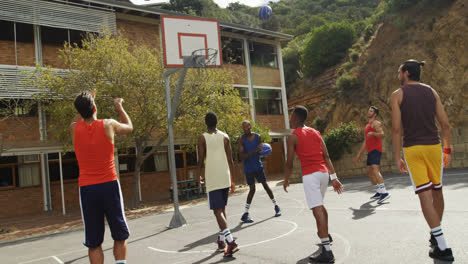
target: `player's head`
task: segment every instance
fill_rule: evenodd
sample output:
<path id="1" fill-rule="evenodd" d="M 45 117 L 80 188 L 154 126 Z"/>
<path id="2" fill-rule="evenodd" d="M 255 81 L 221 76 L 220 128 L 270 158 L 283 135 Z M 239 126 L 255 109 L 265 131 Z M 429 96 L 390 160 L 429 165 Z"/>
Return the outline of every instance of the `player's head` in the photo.
<path id="1" fill-rule="evenodd" d="M 379 109 L 375 106 L 370 106 L 370 107 L 368 111 L 368 118 L 372 118 L 377 116 L 379 113 Z"/>
<path id="2" fill-rule="evenodd" d="M 206 124 L 208 128 L 216 128 L 217 124 L 217 117 L 215 113 L 213 112 L 208 112 L 205 117 L 205 124 Z"/>
<path id="3" fill-rule="evenodd" d="M 291 127 L 296 128 L 303 125 L 306 120 L 307 120 L 308 112 L 307 108 L 303 107 L 305 106 L 298 106 L 294 107 L 293 111 L 291 115 L 290 122 Z"/>
<path id="4" fill-rule="evenodd" d="M 399 79 L 402 85 L 407 83 L 409 80 L 416 81 L 420 81 L 421 67 L 424 66 L 425 62 L 424 61 L 420 62 L 412 59 L 408 60 L 399 66 Z"/>
<path id="5" fill-rule="evenodd" d="M 86 91 L 84 91 L 76 97 L 74 103 L 74 105 L 76 109 L 82 117 L 83 119 L 87 119 L 92 117 L 96 109 L 94 102 L 93 96 L 90 92 Z"/>
<path id="6" fill-rule="evenodd" d="M 251 124 L 249 120 L 244 120 L 242 123 L 242 128 L 245 134 L 249 135 L 250 133 L 251 135 Z"/>

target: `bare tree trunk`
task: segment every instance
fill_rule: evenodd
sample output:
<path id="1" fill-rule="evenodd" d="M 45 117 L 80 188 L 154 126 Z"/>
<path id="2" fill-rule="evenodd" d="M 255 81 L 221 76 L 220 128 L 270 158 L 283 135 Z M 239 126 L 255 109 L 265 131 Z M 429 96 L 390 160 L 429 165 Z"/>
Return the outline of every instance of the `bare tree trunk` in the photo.
<path id="1" fill-rule="evenodd" d="M 140 175 L 141 167 L 143 163 L 143 152 L 144 148 L 143 143 L 144 141 L 140 139 L 136 139 L 135 141 L 136 145 L 135 144 L 136 158 L 135 163 L 134 180 L 133 191 L 131 205 L 132 208 L 138 208 L 140 204 Z"/>

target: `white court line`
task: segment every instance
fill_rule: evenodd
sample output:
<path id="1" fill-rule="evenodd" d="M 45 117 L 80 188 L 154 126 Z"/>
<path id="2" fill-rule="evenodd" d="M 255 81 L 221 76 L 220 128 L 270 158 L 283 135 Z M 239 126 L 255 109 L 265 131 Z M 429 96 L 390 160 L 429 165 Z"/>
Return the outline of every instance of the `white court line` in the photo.
<path id="1" fill-rule="evenodd" d="M 333 236 L 336 237 L 338 237 L 344 242 L 345 246 L 345 254 L 343 258 L 337 262 L 335 263 L 344 263 L 344 260 L 350 255 L 351 247 L 350 243 L 349 242 L 345 237 L 340 235 L 340 234 L 333 232 Z"/>
<path id="2" fill-rule="evenodd" d="M 422 212 L 421 209 L 392 209 L 384 207 L 380 207 L 378 208 L 371 208 L 355 209 L 353 210 L 360 211 L 394 211 L 413 212 Z M 444 213 L 468 213 L 468 210 L 444 210 Z M 327 208 L 329 207 L 325 208 L 328 210 L 339 211 L 347 211 L 351 209 L 349 208 Z"/>
<path id="3" fill-rule="evenodd" d="M 50 257 L 52 258 L 58 262 L 60 264 L 64 264 L 64 262 L 60 260 L 60 259 L 55 256 Z"/>
<path id="4" fill-rule="evenodd" d="M 278 219 L 274 221 L 279 221 L 284 222 L 290 224 L 292 224 L 293 228 L 289 231 L 276 237 L 253 243 L 241 246 L 239 246 L 239 248 L 243 248 L 260 244 L 265 243 L 281 238 L 290 234 L 295 231 L 298 227 L 298 226 L 295 222 L 284 220 L 283 220 Z M 207 250 L 198 250 L 182 251 L 166 250 L 152 247 L 148 247 L 148 249 L 158 252 L 176 254 L 191 254 L 210 253 L 214 253 L 213 249 Z"/>

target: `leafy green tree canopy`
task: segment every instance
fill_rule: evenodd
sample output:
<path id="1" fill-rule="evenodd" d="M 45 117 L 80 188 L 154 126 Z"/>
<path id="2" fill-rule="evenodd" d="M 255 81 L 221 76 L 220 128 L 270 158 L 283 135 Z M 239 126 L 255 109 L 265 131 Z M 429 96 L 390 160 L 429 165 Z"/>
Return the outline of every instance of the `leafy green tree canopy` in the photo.
<path id="1" fill-rule="evenodd" d="M 163 75 L 165 71 L 161 51 L 132 43 L 121 34 L 114 35 L 104 33 L 99 35 L 90 35 L 82 42 L 82 48 L 66 44 L 60 55 L 70 69 L 66 75 L 56 74 L 53 70 L 39 68 L 37 73 L 38 87 L 47 87 L 48 95 L 40 99 L 46 101 L 49 118 L 50 130 L 62 144 L 70 146 L 71 141 L 69 136 L 68 127 L 76 112 L 73 105 L 74 96 L 84 90 L 96 90 L 96 103 L 98 111 L 98 118 L 112 118 L 119 120 L 112 103 L 113 98 L 121 97 L 125 99 L 124 107 L 132 120 L 134 129 L 132 134 L 115 142 L 120 149 L 134 147 L 136 155 L 133 200 L 132 206 L 138 206 L 140 169 L 145 159 L 151 156 L 167 140 L 167 117 L 164 79 Z M 241 100 L 238 90 L 229 84 L 234 83 L 231 72 L 226 69 L 188 69 L 174 122 L 174 132 L 178 138 L 194 143 L 197 137 L 205 131 L 204 116 L 209 111 L 215 112 L 219 119 L 219 128 L 227 132 L 231 137 L 235 137 L 235 131 L 248 116 L 249 106 Z M 171 94 L 174 95 L 179 77 L 177 73 L 170 77 Z"/>

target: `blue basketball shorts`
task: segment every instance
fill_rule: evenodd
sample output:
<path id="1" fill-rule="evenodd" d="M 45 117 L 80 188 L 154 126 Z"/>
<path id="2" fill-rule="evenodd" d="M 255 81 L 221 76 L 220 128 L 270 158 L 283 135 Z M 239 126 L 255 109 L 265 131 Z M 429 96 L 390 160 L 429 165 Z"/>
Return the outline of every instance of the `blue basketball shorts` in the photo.
<path id="1" fill-rule="evenodd" d="M 266 182 L 266 178 L 263 167 L 262 169 L 261 167 L 260 170 L 255 172 L 246 173 L 246 180 L 248 185 L 254 185 L 255 183 L 255 179 L 256 179 L 258 183 L 264 183 Z"/>
<path id="2" fill-rule="evenodd" d="M 208 196 L 209 206 L 211 210 L 222 208 L 226 206 L 228 200 L 229 188 L 225 188 L 223 189 L 219 189 L 208 192 Z"/>
<path id="3" fill-rule="evenodd" d="M 121 241 L 126 240 L 129 236 L 129 230 L 124 212 L 123 200 L 119 180 L 108 182 L 80 187 L 79 189 L 81 210 L 85 233 L 84 245 L 89 248 L 94 248 L 98 247 L 103 243 L 105 230 L 104 216 L 106 218 L 110 229 L 113 240 Z"/>
<path id="4" fill-rule="evenodd" d="M 377 150 L 372 150 L 372 151 L 368 153 L 367 158 L 367 166 L 374 165 L 380 165 L 381 158 L 382 152 L 380 152 Z"/>

